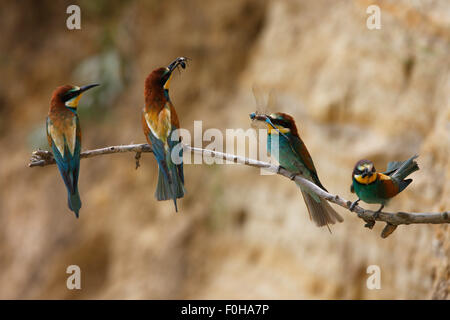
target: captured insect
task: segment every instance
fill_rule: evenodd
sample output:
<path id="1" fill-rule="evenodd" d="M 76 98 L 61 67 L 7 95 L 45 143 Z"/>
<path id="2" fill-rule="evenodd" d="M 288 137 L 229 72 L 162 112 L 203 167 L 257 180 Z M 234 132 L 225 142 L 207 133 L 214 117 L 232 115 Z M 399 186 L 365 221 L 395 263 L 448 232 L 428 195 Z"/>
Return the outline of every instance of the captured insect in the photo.
<path id="1" fill-rule="evenodd" d="M 180 68 L 179 70 L 180 65 L 182 69 L 185 69 L 187 65 L 188 60 L 190 60 L 189 58 L 185 57 L 179 57 L 173 61 L 168 67 L 170 70 L 174 70 L 176 68 L 181 74 Z"/>
<path id="2" fill-rule="evenodd" d="M 192 60 L 190 58 L 184 57 L 180 57 L 176 59 L 177 64 L 176 67 L 181 66 L 183 70 L 184 69 L 185 69 L 187 65 L 188 60 Z"/>
<path id="3" fill-rule="evenodd" d="M 182 68 L 185 69 L 186 67 L 186 58 L 182 57 L 184 59 L 179 61 L 181 62 L 179 62 Z"/>
<path id="4" fill-rule="evenodd" d="M 253 86 L 252 90 L 256 101 L 256 111 L 249 115 L 252 122 L 251 126 L 256 129 L 266 128 L 268 124 L 281 135 L 287 138 L 285 134 L 280 131 L 272 122 L 270 115 L 277 110 L 277 100 L 275 92 L 273 88 L 269 93 L 267 102 L 265 102 L 262 91 L 259 87 Z"/>
<path id="5" fill-rule="evenodd" d="M 262 88 L 254 85 L 252 89 L 256 104 L 256 111 L 252 114 L 251 119 L 253 120 L 251 126 L 256 129 L 257 128 L 266 128 L 266 125 L 264 125 L 264 122 L 258 121 L 253 121 L 258 119 L 256 117 L 263 117 L 277 111 L 277 100 L 275 92 L 272 88 L 269 93 L 267 99 L 265 99 Z"/>

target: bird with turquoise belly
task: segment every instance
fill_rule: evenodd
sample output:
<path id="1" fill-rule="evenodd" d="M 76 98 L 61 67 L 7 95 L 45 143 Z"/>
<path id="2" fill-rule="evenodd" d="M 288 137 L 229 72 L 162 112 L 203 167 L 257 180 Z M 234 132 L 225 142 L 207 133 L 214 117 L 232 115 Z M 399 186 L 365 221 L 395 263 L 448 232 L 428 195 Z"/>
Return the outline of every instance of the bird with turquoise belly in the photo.
<path id="1" fill-rule="evenodd" d="M 272 156 L 276 158 L 280 165 L 293 174 L 292 179 L 298 175 L 309 180 L 322 189 L 326 191 L 319 178 L 312 159 L 305 145 L 300 137 L 294 120 L 291 116 L 284 113 L 277 112 L 269 115 L 252 113 L 249 117 L 253 120 L 266 122 L 268 130 L 267 149 Z M 321 198 L 303 186 L 296 182 L 297 185 L 300 189 L 307 207 L 310 217 L 318 227 L 327 226 L 329 229 L 329 224 L 333 224 L 337 222 L 342 222 L 343 218 L 334 210 L 326 200 Z"/>
<path id="2" fill-rule="evenodd" d="M 417 162 L 414 160 L 419 156 L 415 155 L 404 161 L 397 161 L 389 162 L 386 171 L 381 173 L 377 172 L 372 161 L 363 159 L 357 162 L 352 173 L 352 179 L 351 192 L 356 193 L 358 199 L 351 204 L 350 209 L 352 212 L 360 200 L 370 204 L 381 204 L 380 208 L 375 213 L 375 220 L 384 207 L 390 200 L 404 190 L 413 180 L 405 178 L 419 169 Z"/>

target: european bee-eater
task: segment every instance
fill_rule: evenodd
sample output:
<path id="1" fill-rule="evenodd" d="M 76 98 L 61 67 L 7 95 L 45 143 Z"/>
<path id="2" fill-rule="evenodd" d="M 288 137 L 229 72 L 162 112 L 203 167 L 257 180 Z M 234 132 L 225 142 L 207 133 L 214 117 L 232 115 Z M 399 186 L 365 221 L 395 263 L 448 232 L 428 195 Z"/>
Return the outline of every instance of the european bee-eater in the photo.
<path id="1" fill-rule="evenodd" d="M 311 157 L 305 145 L 299 135 L 294 119 L 290 116 L 284 113 L 274 113 L 270 115 L 262 115 L 253 113 L 249 115 L 252 120 L 266 121 L 268 129 L 267 149 L 271 155 L 279 156 L 277 160 L 281 166 L 294 174 L 293 179 L 297 175 L 301 176 L 311 181 L 324 190 L 326 190 L 318 178 L 317 172 Z M 328 202 L 297 183 L 297 185 L 301 190 L 305 202 L 311 218 L 319 227 L 337 222 L 342 222 L 343 218 L 328 204 Z M 277 152 L 271 148 L 278 148 Z M 277 137 L 278 141 L 273 138 Z"/>
<path id="2" fill-rule="evenodd" d="M 356 193 L 359 199 L 352 203 L 350 210 L 353 210 L 360 200 L 370 204 L 381 204 L 381 207 L 376 211 L 376 215 L 378 215 L 390 199 L 398 194 L 406 188 L 412 181 L 412 179 L 404 179 L 409 175 L 419 169 L 417 162 L 413 160 L 419 156 L 415 155 L 405 161 L 395 162 L 389 162 L 386 171 L 382 173 L 376 172 L 373 162 L 366 160 L 361 160 L 356 163 L 352 175 L 352 179 L 351 192 Z"/>
<path id="3" fill-rule="evenodd" d="M 47 135 L 47 139 L 68 192 L 68 205 L 71 211 L 73 211 L 78 219 L 81 202 L 78 190 L 78 181 L 80 165 L 81 139 L 81 132 L 77 109 L 78 103 L 84 91 L 99 85 L 97 84 L 92 84 L 86 86 L 80 87 L 68 85 L 58 87 L 53 93 L 49 112 L 46 123 Z"/>
<path id="4" fill-rule="evenodd" d="M 158 180 L 155 196 L 159 201 L 172 199 L 174 203 L 176 211 L 178 211 L 176 198 L 183 198 L 185 192 L 184 185 L 184 179 L 182 157 L 182 148 L 179 149 L 179 154 L 173 156 L 179 159 L 174 163 L 173 161 L 172 152 L 177 144 L 181 142 L 179 135 L 175 130 L 180 128 L 178 117 L 169 96 L 169 86 L 173 71 L 180 65 L 183 69 L 186 67 L 186 58 L 180 57 L 175 60 L 167 67 L 162 67 L 152 71 L 146 79 L 145 84 L 145 104 L 142 115 L 142 123 L 145 136 L 149 144 L 151 145 L 159 167 Z"/>

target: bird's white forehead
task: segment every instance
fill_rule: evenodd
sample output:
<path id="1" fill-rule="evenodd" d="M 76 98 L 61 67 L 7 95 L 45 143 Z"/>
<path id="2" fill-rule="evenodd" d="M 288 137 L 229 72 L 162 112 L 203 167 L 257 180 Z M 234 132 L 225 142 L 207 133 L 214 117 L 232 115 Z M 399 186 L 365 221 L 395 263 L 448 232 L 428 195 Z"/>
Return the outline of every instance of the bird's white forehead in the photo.
<path id="1" fill-rule="evenodd" d="M 270 114 L 270 117 L 275 119 L 279 119 L 280 118 L 278 114 L 274 113 Z"/>
<path id="2" fill-rule="evenodd" d="M 367 168 L 370 169 L 371 169 L 373 165 L 370 163 L 366 163 L 361 165 L 360 165 L 356 168 L 358 168 L 358 170 L 362 171 Z"/>

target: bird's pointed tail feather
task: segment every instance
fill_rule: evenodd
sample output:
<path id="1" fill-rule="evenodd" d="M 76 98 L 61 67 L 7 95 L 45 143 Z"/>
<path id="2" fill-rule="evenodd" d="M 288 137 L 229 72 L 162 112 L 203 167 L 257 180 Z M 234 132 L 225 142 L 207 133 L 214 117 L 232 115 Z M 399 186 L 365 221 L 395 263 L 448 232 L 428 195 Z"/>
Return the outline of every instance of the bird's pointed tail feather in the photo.
<path id="1" fill-rule="evenodd" d="M 68 205 L 71 211 L 73 211 L 75 214 L 77 219 L 79 216 L 79 211 L 82 205 L 81 200 L 77 189 L 75 191 L 72 195 L 69 191 L 68 198 Z"/>
<path id="2" fill-rule="evenodd" d="M 306 192 L 302 190 L 302 194 L 306 204 L 310 217 L 315 223 L 318 227 L 327 226 L 330 224 L 334 224 L 337 222 L 343 222 L 343 218 L 332 208 L 326 200 L 320 198 L 318 203 L 311 195 Z"/>
<path id="3" fill-rule="evenodd" d="M 171 178 L 170 181 L 165 176 L 164 172 L 160 169 L 159 169 L 157 189 L 156 188 L 155 196 L 158 201 L 169 200 L 173 200 L 175 207 L 177 213 L 178 211 L 176 199 L 179 198 L 183 198 L 185 190 L 184 189 L 183 183 L 176 170 L 176 166 L 173 166 L 170 171 Z"/>
<path id="4" fill-rule="evenodd" d="M 418 165 L 416 161 L 414 161 L 418 156 L 419 155 L 414 155 L 414 156 L 407 160 L 402 163 L 398 168 L 392 175 L 391 177 L 399 182 L 403 181 L 405 178 L 411 174 L 419 169 Z"/>

